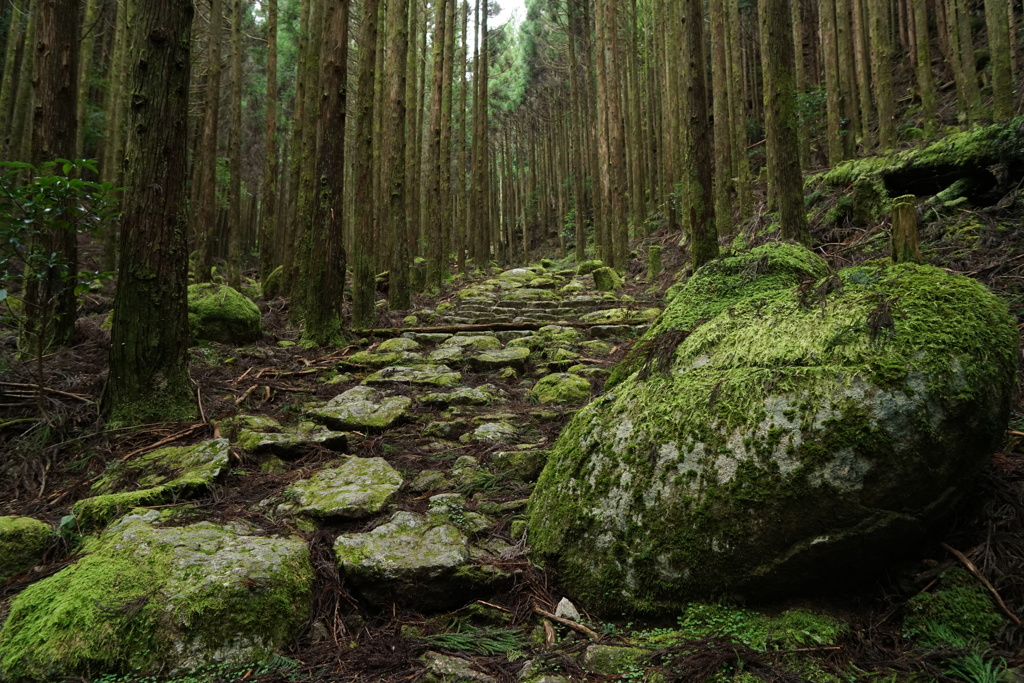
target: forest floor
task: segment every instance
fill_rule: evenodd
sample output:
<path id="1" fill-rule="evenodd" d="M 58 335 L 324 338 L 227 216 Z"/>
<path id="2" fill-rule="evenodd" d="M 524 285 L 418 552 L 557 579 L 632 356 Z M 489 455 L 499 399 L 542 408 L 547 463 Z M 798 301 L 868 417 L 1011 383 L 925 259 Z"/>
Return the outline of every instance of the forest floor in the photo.
<path id="1" fill-rule="evenodd" d="M 519 551 L 502 556 L 516 580 L 500 591 L 438 615 L 398 606 L 373 608 L 341 577 L 330 550 L 335 536 L 373 529 L 385 516 L 354 522 L 331 522 L 305 531 L 317 574 L 309 629 L 296 633 L 287 655 L 259 668 L 209 669 L 167 681 L 518 681 L 523 669 L 576 681 L 646 680 L 889 681 L 1004 681 L 1024 679 L 1024 632 L 1009 619 L 990 637 L 949 642 L 908 632 L 903 620 L 910 599 L 937 590 L 941 571 L 971 563 L 970 584 L 984 577 L 1012 613 L 1024 614 L 1024 408 L 1016 408 L 1005 444 L 928 545 L 928 551 L 837 594 L 805 596 L 771 604 L 698 604 L 676 621 L 590 620 L 584 612 L 581 629 L 546 617 L 563 597 L 555 576 L 534 563 L 517 536 L 536 471 L 503 469 L 501 453 L 543 453 L 578 406 L 537 403 L 530 392 L 540 378 L 573 367 L 598 395 L 608 370 L 629 349 L 646 309 L 661 307 L 665 289 L 685 274 L 686 252 L 675 247 L 678 238 L 661 229 L 635 242 L 623 289 L 609 295 L 595 292 L 592 276 L 578 276 L 572 259 L 546 263 L 529 275 L 538 282 L 500 291 L 501 275 L 457 277 L 439 296 L 416 299 L 416 327 L 447 328 L 519 320 L 523 332 L 505 329 L 496 335 L 503 346 L 532 333 L 536 342 L 525 365 L 461 366 L 461 387 L 491 386 L 499 399 L 489 406 L 432 405 L 421 399 L 438 389 L 394 382 L 388 390 L 414 399 L 408 421 L 381 433 L 349 433 L 347 453 L 384 459 L 403 474 L 406 485 L 390 509 L 424 512 L 431 494 L 462 493 L 468 511 L 486 513 L 489 536 Z M 43 359 L 44 393 L 36 393 L 37 364 L 16 358 L 14 330 L 1 329 L 4 357 L 0 379 L 0 488 L 0 515 L 28 515 L 56 526 L 111 462 L 125 461 L 160 446 L 192 444 L 219 435 L 224 420 L 243 413 L 294 423 L 306 404 L 327 401 L 380 369 L 351 361 L 354 353 L 374 349 L 386 336 L 356 339 L 344 349 L 302 349 L 285 299 L 265 301 L 250 289 L 262 312 L 264 338 L 241 349 L 210 343 L 192 348 L 190 370 L 203 409 L 197 424 L 152 424 L 135 429 L 103 430 L 95 408 L 106 369 L 109 337 L 101 324 L 111 305 L 110 283 L 85 296 L 75 345 Z M 1024 196 L 1016 190 L 989 207 L 964 206 L 935 217 L 922 228 L 922 252 L 927 262 L 980 280 L 1004 297 L 1019 321 L 1024 319 Z M 323 447 L 309 447 L 301 457 L 266 467 L 270 458 L 234 446 L 229 474 L 189 502 L 209 520 L 242 519 L 273 534 L 283 525 L 258 505 L 293 482 L 337 461 L 338 454 Z M 821 195 L 812 207 L 817 250 L 837 268 L 889 255 L 886 220 L 853 226 L 840 191 Z M 9 600 L 31 583 L 58 572 L 77 559 L 74 544 L 53 543 L 41 566 L 0 585 L 0 623 Z M 512 424 L 515 433 L 496 440 L 468 438 L 481 424 Z M 579 324 L 550 345 L 532 327 L 561 321 Z M 663 246 L 665 272 L 647 280 L 647 246 Z M 773 239 L 767 217 L 744 228 L 748 244 Z M 381 314 L 378 327 L 403 327 L 403 314 Z M 436 653 L 462 659 L 463 673 L 443 673 L 453 660 L 437 660 Z M 539 290 L 504 310 L 509 291 Z M 442 337 L 419 337 L 425 355 L 439 349 Z M 792 615 L 805 615 L 806 622 L 794 627 Z M 580 292 L 560 293 L 571 282 Z M 101 680 L 137 681 L 125 675 Z"/>

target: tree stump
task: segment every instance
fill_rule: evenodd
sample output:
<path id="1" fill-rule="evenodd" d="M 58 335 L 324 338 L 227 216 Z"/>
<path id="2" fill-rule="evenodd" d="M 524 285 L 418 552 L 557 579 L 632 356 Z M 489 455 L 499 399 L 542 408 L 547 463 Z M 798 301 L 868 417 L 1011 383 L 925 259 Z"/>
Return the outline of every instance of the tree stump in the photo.
<path id="1" fill-rule="evenodd" d="M 891 256 L 894 263 L 909 262 L 921 262 L 919 247 L 916 197 L 912 195 L 904 195 L 894 199 L 893 206 L 891 236 Z"/>

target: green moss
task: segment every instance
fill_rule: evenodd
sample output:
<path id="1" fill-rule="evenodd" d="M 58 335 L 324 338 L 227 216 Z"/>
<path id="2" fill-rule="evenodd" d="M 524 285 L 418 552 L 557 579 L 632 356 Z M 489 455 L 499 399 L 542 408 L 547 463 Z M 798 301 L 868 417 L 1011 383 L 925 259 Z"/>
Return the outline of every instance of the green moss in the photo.
<path id="1" fill-rule="evenodd" d="M 907 603 L 903 624 L 904 635 L 924 648 L 962 648 L 987 647 L 986 643 L 994 639 L 1003 623 L 1003 618 L 997 610 L 988 592 L 965 570 L 955 567 L 943 573 L 937 590 L 918 594 Z"/>
<path id="2" fill-rule="evenodd" d="M 241 345 L 259 340 L 262 336 L 260 311 L 253 302 L 232 288 L 225 285 L 207 283 L 188 286 L 188 297 L 189 326 L 193 339 L 217 342 L 232 345 Z"/>
<path id="3" fill-rule="evenodd" d="M 530 399 L 542 404 L 571 405 L 579 405 L 589 400 L 592 391 L 589 381 L 577 375 L 566 373 L 556 373 L 544 377 L 537 382 L 530 392 Z"/>
<path id="4" fill-rule="evenodd" d="M 697 272 L 653 327 L 650 340 L 666 339 L 643 357 L 613 389 L 578 412 L 557 441 L 530 503 L 530 538 L 534 549 L 557 557 L 564 583 L 598 610 L 664 610 L 680 599 L 719 590 L 777 590 L 785 581 L 814 580 L 815 557 L 834 547 L 835 557 L 866 556 L 870 540 L 888 544 L 947 502 L 940 494 L 969 480 L 1001 437 L 1016 373 L 1017 330 L 1004 305 L 977 282 L 919 264 L 849 269 L 833 277 L 811 252 L 788 245 L 768 245 L 745 255 L 726 257 Z M 871 507 L 859 504 L 860 489 L 870 485 Z"/>
<path id="5" fill-rule="evenodd" d="M 597 291 L 604 292 L 613 292 L 619 290 L 623 285 L 623 279 L 614 269 L 605 267 L 595 269 L 592 273 Z"/>
<path id="6" fill-rule="evenodd" d="M 577 269 L 577 274 L 581 276 L 593 273 L 596 270 L 604 267 L 603 261 L 599 260 L 591 260 L 579 263 Z"/>
<path id="7" fill-rule="evenodd" d="M 7 681 L 52 680 L 65 676 L 94 676 L 101 673 L 153 673 L 190 657 L 208 661 L 212 657 L 260 661 L 286 642 L 305 617 L 313 572 L 303 545 L 290 554 L 273 550 L 276 540 L 235 536 L 209 523 L 165 530 L 150 525 L 157 513 L 147 518 L 127 518 L 114 531 L 85 541 L 83 559 L 52 576 L 28 587 L 12 600 L 10 614 L 0 631 L 0 678 Z M 257 589 L 232 576 L 230 565 L 223 567 L 224 575 L 217 578 L 217 562 L 260 552 L 268 561 L 261 571 L 258 562 L 248 564 L 252 572 L 247 578 L 258 582 Z"/>
<path id="8" fill-rule="evenodd" d="M 217 439 L 186 447 L 169 447 L 158 449 L 123 463 L 103 476 L 92 488 L 93 497 L 82 499 L 73 505 L 72 512 L 79 527 L 90 528 L 101 526 L 135 507 L 165 503 L 175 498 L 193 496 L 206 489 L 220 474 L 228 463 L 228 440 Z"/>
<path id="9" fill-rule="evenodd" d="M 38 563 L 47 547 L 53 535 L 53 531 L 47 524 L 29 517 L 0 516 L 0 584 L 21 571 Z"/>

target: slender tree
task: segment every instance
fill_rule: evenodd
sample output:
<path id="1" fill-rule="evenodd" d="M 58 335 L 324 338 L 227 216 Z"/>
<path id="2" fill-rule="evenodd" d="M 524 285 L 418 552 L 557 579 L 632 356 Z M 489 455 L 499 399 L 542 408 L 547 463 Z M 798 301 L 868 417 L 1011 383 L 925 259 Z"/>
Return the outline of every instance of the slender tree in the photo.
<path id="1" fill-rule="evenodd" d="M 375 319 L 375 275 L 373 266 L 374 228 L 376 213 L 373 189 L 373 157 L 375 66 L 377 49 L 379 0 L 364 0 L 360 22 L 360 56 L 355 111 L 357 116 L 354 142 L 352 147 L 356 202 L 355 211 L 355 230 L 352 325 L 362 329 L 371 326 Z"/>
<path id="2" fill-rule="evenodd" d="M 267 278 L 279 263 L 280 256 L 275 248 L 277 236 L 277 207 L 278 161 L 277 138 L 277 27 L 278 4 L 276 0 L 268 0 L 266 8 L 267 56 L 267 70 L 264 160 L 262 192 L 262 218 L 260 230 L 260 273 L 262 282 L 266 284 Z"/>
<path id="3" fill-rule="evenodd" d="M 193 9 L 190 0 L 138 0 L 126 25 L 132 30 L 128 48 L 133 105 L 129 111 L 125 197 L 123 209 L 120 256 L 110 356 L 110 369 L 101 404 L 109 424 L 139 424 L 158 421 L 194 419 L 196 409 L 186 366 L 189 335 L 186 292 L 188 281 L 187 225 L 182 207 L 186 199 L 188 107 L 190 75 L 190 34 Z"/>
<path id="4" fill-rule="evenodd" d="M 765 125 L 769 164 L 768 171 L 776 189 L 783 238 L 809 244 L 810 240 L 803 191 L 803 178 L 800 168 L 798 154 L 799 124 L 794 83 L 794 57 L 790 23 L 789 0 L 760 0 L 758 9 L 763 63 Z"/>
<path id="5" fill-rule="evenodd" d="M 35 65 L 31 149 L 31 161 L 36 165 L 74 156 L 77 137 L 76 107 L 78 68 L 78 0 L 40 0 Z M 42 278 L 27 278 L 25 295 L 27 326 L 25 331 L 39 353 L 52 345 L 67 345 L 74 329 L 76 309 L 75 283 L 78 263 L 77 254 L 77 236 L 74 230 L 61 227 L 51 227 L 42 232 L 39 251 L 55 256 L 55 263 L 49 267 Z"/>
<path id="6" fill-rule="evenodd" d="M 391 249 L 389 288 L 389 304 L 392 310 L 404 310 L 410 307 L 408 229 L 406 202 L 406 164 L 408 29 L 408 6 L 406 0 L 389 0 L 387 11 L 387 32 L 384 77 L 386 87 L 382 178 L 385 184 L 383 213 L 386 217 L 386 225 L 381 227 L 390 235 Z"/>
<path id="7" fill-rule="evenodd" d="M 206 99 L 204 105 L 204 121 L 199 152 L 200 176 L 198 222 L 195 232 L 197 239 L 195 277 L 198 282 L 209 281 L 213 264 L 213 238 L 216 226 L 216 179 L 221 64 L 221 46 L 222 0 L 211 0 L 207 53 Z"/>
<path id="8" fill-rule="evenodd" d="M 342 326 L 341 308 L 345 281 L 346 255 L 344 233 L 344 173 L 337 170 L 344 167 L 346 116 L 349 15 L 349 0 L 324 0 L 321 60 L 321 98 L 320 111 L 321 133 L 316 157 L 318 192 L 311 223 L 310 244 L 315 245 L 306 268 L 308 284 L 304 290 L 306 299 L 304 307 L 304 339 L 321 346 L 341 342 Z"/>
<path id="9" fill-rule="evenodd" d="M 690 233 L 690 244 L 693 266 L 696 269 L 716 257 L 719 253 L 714 213 L 714 197 L 712 183 L 712 142 L 709 124 L 705 73 L 703 0 L 685 0 L 683 11 L 683 30 L 686 67 L 686 108 L 687 146 L 684 155 L 690 202 L 687 220 Z M 790 150 L 797 158 L 797 172 L 799 172 L 799 159 L 797 150 Z"/>

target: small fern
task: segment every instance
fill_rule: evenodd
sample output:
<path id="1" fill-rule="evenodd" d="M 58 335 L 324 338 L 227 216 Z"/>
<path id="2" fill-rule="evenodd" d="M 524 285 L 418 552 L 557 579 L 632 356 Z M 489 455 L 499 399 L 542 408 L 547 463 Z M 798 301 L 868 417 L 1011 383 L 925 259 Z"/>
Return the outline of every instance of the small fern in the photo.
<path id="1" fill-rule="evenodd" d="M 513 629 L 484 629 L 466 628 L 455 632 L 439 634 L 422 638 L 423 642 L 433 647 L 488 656 L 505 655 L 510 652 L 522 651 L 527 647 L 521 631 Z"/>

